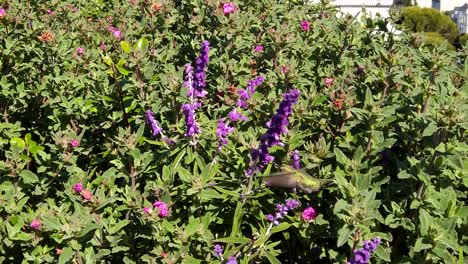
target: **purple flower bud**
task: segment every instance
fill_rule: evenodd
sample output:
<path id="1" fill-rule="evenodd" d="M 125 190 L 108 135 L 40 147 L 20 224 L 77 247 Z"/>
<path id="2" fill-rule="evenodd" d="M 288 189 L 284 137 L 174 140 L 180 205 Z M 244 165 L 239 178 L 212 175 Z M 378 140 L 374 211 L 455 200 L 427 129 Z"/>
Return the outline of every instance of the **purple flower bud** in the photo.
<path id="1" fill-rule="evenodd" d="M 83 185 L 80 183 L 75 183 L 77 184 L 73 185 L 73 190 L 78 193 L 80 193 L 83 189 Z"/>
<path id="2" fill-rule="evenodd" d="M 203 44 L 202 45 L 200 55 L 197 59 L 195 65 L 195 71 L 194 88 L 195 96 L 202 98 L 206 96 L 207 92 L 204 90 L 206 86 L 206 72 L 207 66 L 209 62 L 209 57 L 210 43 L 206 40 L 201 43 Z"/>

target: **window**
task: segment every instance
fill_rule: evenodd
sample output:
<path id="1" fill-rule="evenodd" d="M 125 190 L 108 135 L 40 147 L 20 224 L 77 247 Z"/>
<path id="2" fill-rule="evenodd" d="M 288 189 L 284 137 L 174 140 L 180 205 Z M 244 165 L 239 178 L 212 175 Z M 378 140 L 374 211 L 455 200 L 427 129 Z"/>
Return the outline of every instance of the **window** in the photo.
<path id="1" fill-rule="evenodd" d="M 460 31 L 461 33 L 465 33 L 465 31 L 464 26 L 460 26 Z"/>

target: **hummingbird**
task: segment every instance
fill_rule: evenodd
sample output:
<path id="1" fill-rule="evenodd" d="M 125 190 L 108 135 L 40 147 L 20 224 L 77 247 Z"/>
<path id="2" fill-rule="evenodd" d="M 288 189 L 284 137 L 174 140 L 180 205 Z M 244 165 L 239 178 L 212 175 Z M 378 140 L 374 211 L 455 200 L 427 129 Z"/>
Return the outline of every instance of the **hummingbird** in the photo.
<path id="1" fill-rule="evenodd" d="M 304 171 L 299 169 L 296 169 L 288 165 L 283 165 L 280 172 L 273 173 L 263 179 L 264 183 L 268 186 L 276 187 L 289 188 L 298 188 L 307 193 L 316 192 L 320 190 L 323 187 L 335 181 L 328 179 L 319 179 L 315 178 Z"/>

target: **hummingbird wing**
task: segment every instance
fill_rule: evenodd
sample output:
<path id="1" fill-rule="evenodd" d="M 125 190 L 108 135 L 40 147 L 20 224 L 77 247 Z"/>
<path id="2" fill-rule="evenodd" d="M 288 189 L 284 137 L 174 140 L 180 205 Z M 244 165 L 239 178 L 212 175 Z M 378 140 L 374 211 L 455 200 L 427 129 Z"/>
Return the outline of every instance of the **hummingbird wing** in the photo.
<path id="1" fill-rule="evenodd" d="M 296 188 L 297 186 L 297 179 L 296 179 L 294 174 L 289 172 L 282 171 L 280 172 L 272 173 L 271 175 L 264 178 L 263 180 L 265 184 L 265 185 L 274 187 L 291 188 Z"/>

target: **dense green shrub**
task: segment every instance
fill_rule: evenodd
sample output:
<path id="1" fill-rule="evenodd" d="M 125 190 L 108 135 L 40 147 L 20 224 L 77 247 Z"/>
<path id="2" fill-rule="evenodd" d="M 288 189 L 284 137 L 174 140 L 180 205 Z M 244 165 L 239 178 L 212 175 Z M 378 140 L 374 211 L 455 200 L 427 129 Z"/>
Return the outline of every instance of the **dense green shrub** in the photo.
<path id="1" fill-rule="evenodd" d="M 467 44 L 468 42 L 468 34 L 463 34 L 465 35 L 461 35 L 459 39 L 459 42 L 461 46 L 463 46 Z"/>
<path id="2" fill-rule="evenodd" d="M 415 37 L 405 34 L 396 36 L 382 31 L 387 22 L 336 16 L 334 7 L 325 5 L 296 5 L 271 1 L 236 1 L 231 14 L 223 14 L 223 2 L 211 0 L 158 1 L 1 1 L 0 32 L 0 238 L 0 263 L 67 263 L 221 263 L 232 257 L 241 263 L 345 263 L 368 240 L 380 236 L 381 242 L 372 257 L 372 263 L 461 263 L 468 252 L 468 208 L 466 204 L 468 190 L 467 161 L 467 51 L 455 52 L 438 47 L 429 50 Z M 316 178 L 333 182 L 320 191 L 308 194 L 300 184 L 296 191 L 266 186 L 261 179 L 284 165 L 298 163 L 297 150 L 300 157 L 300 166 Z M 186 96 L 193 83 L 184 73 L 185 65 L 197 61 L 197 84 L 203 83 L 203 69 L 208 55 L 206 97 Z M 260 146 L 275 158 L 248 177 L 244 175 L 257 164 L 250 154 Z M 295 199 L 301 203 L 276 223 L 268 221 L 287 199 Z M 236 107 L 247 120 L 228 124 L 235 129 L 216 129 Z M 266 79 L 245 101 L 245 108 L 237 106 L 238 100 L 260 75 Z M 200 133 L 187 137 L 187 125 L 193 126 L 196 120 Z M 280 106 L 284 93 L 291 94 Z M 198 57 L 203 42 L 203 56 Z"/>
<path id="3" fill-rule="evenodd" d="M 403 26 L 407 29 L 413 32 L 436 32 L 440 34 L 448 40 L 449 42 L 454 43 L 459 34 L 459 31 L 457 26 L 452 20 L 449 16 L 445 15 L 439 11 L 435 9 L 429 8 L 424 8 L 414 6 L 402 8 L 401 13 L 403 22 Z"/>
<path id="4" fill-rule="evenodd" d="M 425 32 L 421 33 L 424 40 L 424 43 L 433 47 L 443 45 L 447 45 L 448 48 L 452 50 L 455 50 L 455 47 L 444 38 L 443 36 L 436 32 Z"/>

